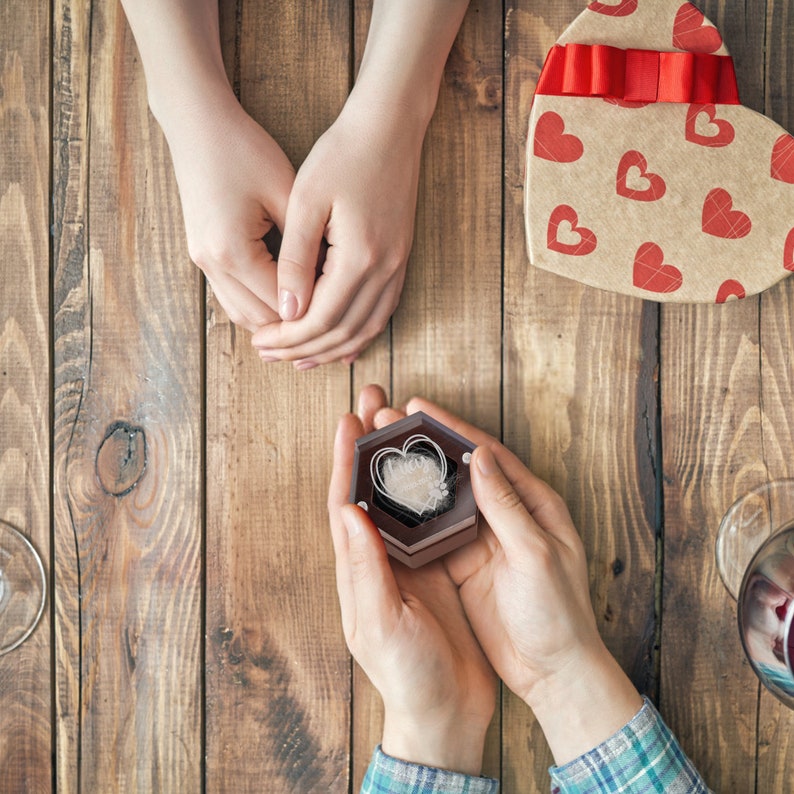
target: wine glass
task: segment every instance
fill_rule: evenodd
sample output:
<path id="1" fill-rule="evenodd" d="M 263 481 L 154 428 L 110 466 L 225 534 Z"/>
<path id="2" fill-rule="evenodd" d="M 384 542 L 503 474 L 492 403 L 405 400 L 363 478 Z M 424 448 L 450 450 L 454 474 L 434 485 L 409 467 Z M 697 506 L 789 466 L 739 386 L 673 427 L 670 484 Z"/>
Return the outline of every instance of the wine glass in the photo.
<path id="1" fill-rule="evenodd" d="M 0 656 L 19 646 L 33 631 L 44 609 L 46 590 L 46 582 L 44 568 L 39 556 L 31 544 L 19 531 L 0 519 Z"/>
<path id="2" fill-rule="evenodd" d="M 744 649 L 754 671 L 769 691 L 790 708 L 794 708 L 794 479 L 771 481 L 744 495 L 730 507 L 722 520 L 718 533 L 716 549 L 717 564 L 723 583 L 737 602 L 737 613 L 740 635 Z"/>

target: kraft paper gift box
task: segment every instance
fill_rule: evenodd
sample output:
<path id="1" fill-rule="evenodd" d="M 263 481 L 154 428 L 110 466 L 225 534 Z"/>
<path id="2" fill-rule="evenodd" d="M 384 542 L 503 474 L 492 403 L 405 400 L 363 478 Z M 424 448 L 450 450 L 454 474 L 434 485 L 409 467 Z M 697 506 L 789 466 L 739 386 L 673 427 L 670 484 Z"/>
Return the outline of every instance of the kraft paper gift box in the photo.
<path id="1" fill-rule="evenodd" d="M 794 138 L 773 121 L 739 104 L 733 64 L 718 30 L 693 5 L 676 0 L 614 0 L 590 3 L 563 34 L 548 55 L 539 79 L 530 115 L 526 162 L 525 213 L 529 257 L 533 265 L 596 287 L 657 301 L 720 302 L 761 292 L 794 270 Z"/>

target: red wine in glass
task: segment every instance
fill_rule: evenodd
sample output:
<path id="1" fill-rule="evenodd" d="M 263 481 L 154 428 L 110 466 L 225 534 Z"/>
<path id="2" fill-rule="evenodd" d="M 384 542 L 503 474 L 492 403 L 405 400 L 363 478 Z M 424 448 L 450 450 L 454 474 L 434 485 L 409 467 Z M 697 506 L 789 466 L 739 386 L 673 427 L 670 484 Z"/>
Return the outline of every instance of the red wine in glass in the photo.
<path id="1" fill-rule="evenodd" d="M 794 709 L 794 522 L 779 529 L 767 539 L 754 555 L 745 573 L 738 598 L 738 614 L 740 634 L 744 648 L 754 670 L 766 687 L 783 702 Z"/>

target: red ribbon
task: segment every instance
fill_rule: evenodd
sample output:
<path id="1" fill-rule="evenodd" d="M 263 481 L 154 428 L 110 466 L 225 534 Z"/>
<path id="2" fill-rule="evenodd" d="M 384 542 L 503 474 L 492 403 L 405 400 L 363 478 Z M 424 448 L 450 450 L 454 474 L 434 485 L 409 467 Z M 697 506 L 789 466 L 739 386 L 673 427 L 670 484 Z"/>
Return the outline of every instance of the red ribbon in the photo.
<path id="1" fill-rule="evenodd" d="M 682 52 L 667 52 L 633 49 L 625 50 L 606 45 L 575 44 L 555 45 L 548 54 L 538 81 L 537 94 L 565 96 L 602 97 L 640 103 L 667 102 L 710 104 L 740 104 L 732 57 L 702 53 Z"/>

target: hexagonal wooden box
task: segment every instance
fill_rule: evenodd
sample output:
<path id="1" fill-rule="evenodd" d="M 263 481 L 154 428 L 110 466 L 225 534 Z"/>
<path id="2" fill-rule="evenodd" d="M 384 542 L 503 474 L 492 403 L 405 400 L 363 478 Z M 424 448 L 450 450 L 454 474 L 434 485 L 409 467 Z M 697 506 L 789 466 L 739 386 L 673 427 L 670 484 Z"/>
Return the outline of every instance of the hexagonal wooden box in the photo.
<path id="1" fill-rule="evenodd" d="M 469 465 L 475 445 L 423 412 L 418 412 L 357 440 L 350 499 L 367 511 L 383 537 L 389 554 L 412 568 L 419 567 L 476 538 L 478 512 L 471 488 Z"/>

